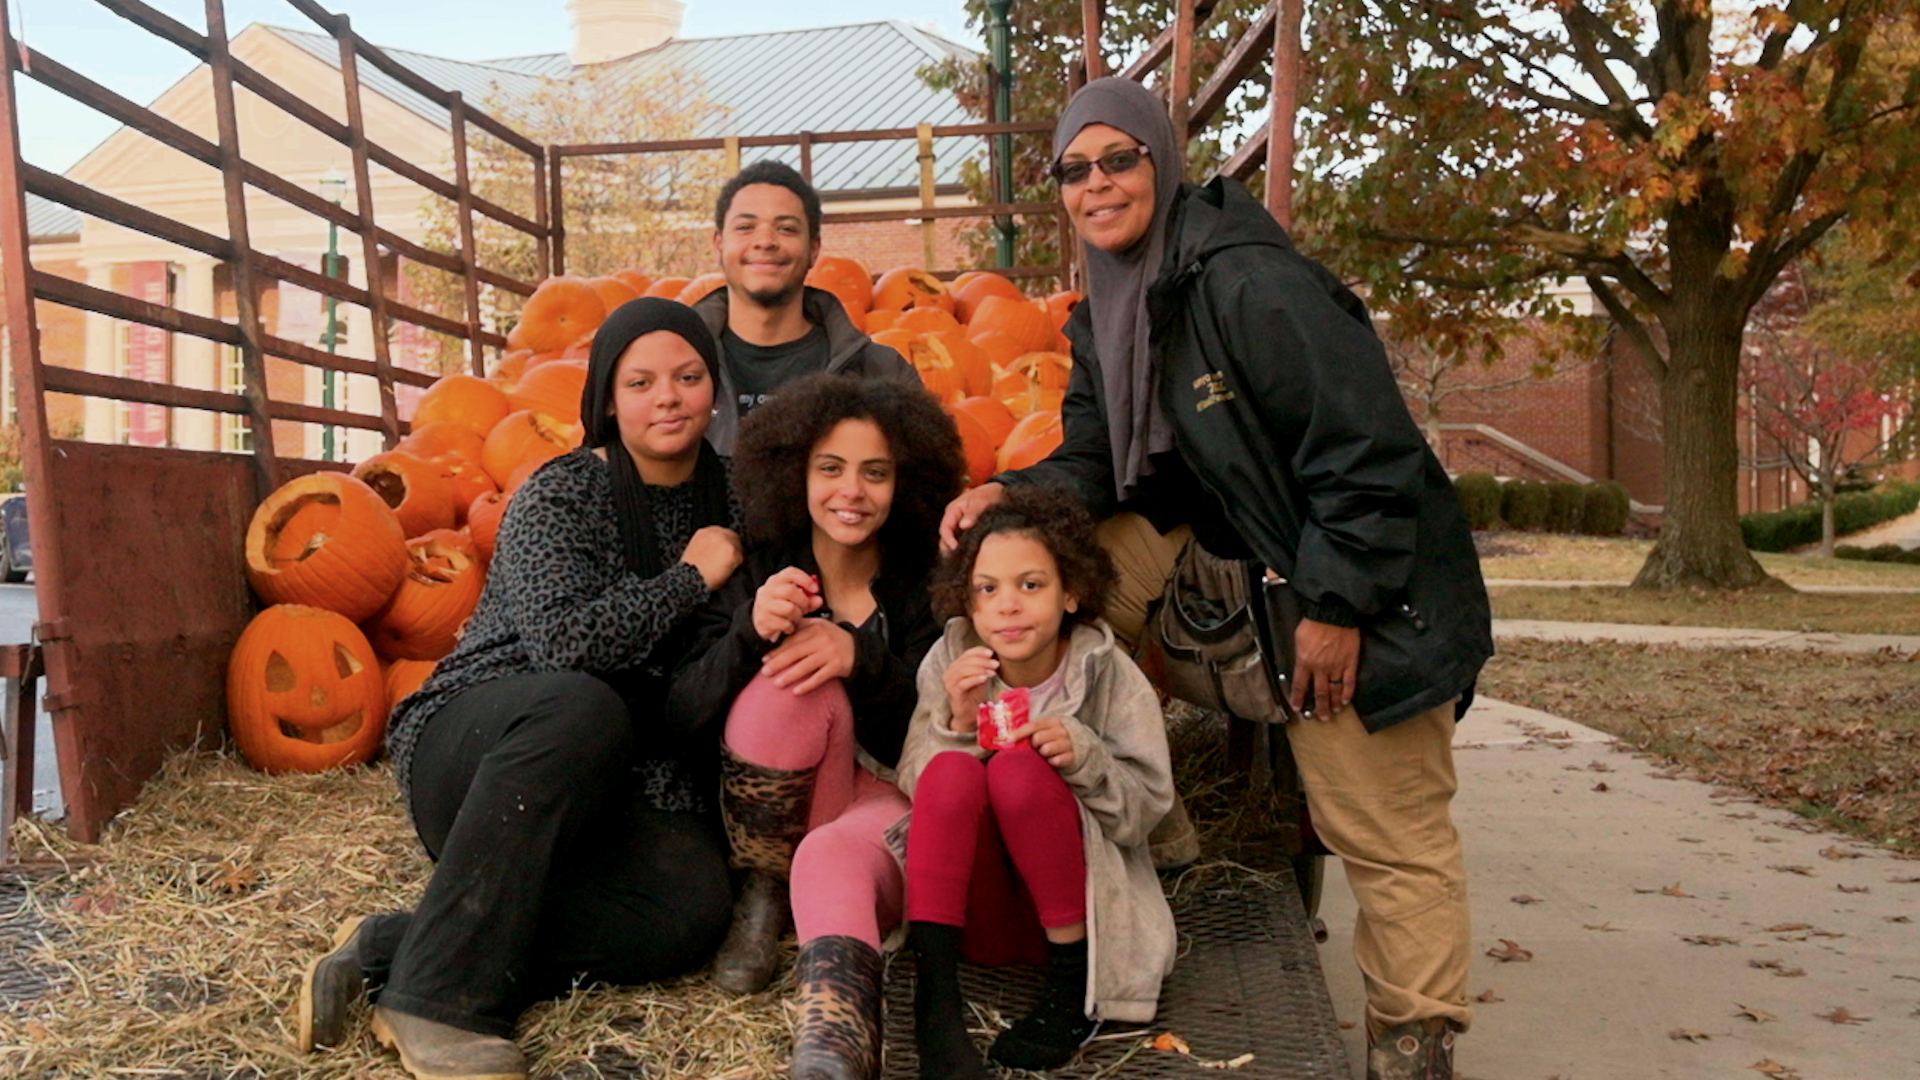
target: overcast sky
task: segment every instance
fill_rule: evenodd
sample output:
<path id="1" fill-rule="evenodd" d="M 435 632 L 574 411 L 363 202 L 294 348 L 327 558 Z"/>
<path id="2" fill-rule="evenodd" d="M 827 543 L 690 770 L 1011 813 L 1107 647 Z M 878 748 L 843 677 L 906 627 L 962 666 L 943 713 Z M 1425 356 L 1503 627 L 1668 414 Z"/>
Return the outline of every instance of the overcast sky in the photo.
<path id="1" fill-rule="evenodd" d="M 358 32 L 376 44 L 471 61 L 567 50 L 572 38 L 565 0 L 319 0 L 328 9 L 350 15 Z M 10 0 L 16 34 L 26 45 L 140 103 L 148 104 L 189 70 L 194 62 L 184 52 L 109 14 L 92 0 Z M 934 26 L 950 38 L 979 45 L 966 28 L 961 0 L 901 0 L 880 13 L 870 4 L 846 0 L 724 0 L 689 0 L 681 37 L 703 37 L 871 21 L 884 16 Z M 23 150 L 31 163 L 62 172 L 111 133 L 115 125 L 98 114 L 19 75 Z M 227 0 L 225 7 L 230 34 L 255 21 L 312 30 L 314 25 L 284 0 Z M 204 0 L 146 0 L 194 30 L 204 30 Z"/>

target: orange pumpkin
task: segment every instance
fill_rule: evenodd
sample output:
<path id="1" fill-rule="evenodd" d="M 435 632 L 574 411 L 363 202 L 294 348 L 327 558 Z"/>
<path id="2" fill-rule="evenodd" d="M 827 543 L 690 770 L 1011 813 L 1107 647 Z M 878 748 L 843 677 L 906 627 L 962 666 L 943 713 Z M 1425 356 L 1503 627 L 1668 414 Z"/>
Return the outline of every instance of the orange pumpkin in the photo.
<path id="1" fill-rule="evenodd" d="M 452 528 L 455 518 L 452 487 L 442 466 L 404 451 L 396 450 L 368 457 L 353 470 L 353 475 L 367 484 L 393 509 L 405 536 L 414 537 L 433 530 Z"/>
<path id="2" fill-rule="evenodd" d="M 368 485 L 345 473 L 328 471 L 297 478 L 270 495 L 254 512 L 244 541 L 248 577 L 256 593 L 269 604 L 303 604 L 336 612 L 356 622 L 380 609 L 406 572 L 405 538 L 400 522 L 386 502 Z"/>
<path id="3" fill-rule="evenodd" d="M 924 334 L 960 330 L 960 324 L 951 313 L 936 307 L 913 308 L 902 313 L 892 325 L 892 329 L 903 330 L 916 334 Z"/>
<path id="4" fill-rule="evenodd" d="M 873 288 L 873 279 L 866 266 L 857 259 L 835 256 L 822 256 L 807 274 L 805 281 L 807 285 L 832 293 L 837 297 L 850 318 L 859 326 L 871 307 Z"/>
<path id="5" fill-rule="evenodd" d="M 606 314 L 610 316 L 619 306 L 639 297 L 639 292 L 626 282 L 615 276 L 605 276 L 589 279 L 589 283 L 600 297 Z"/>
<path id="6" fill-rule="evenodd" d="M 955 299 L 955 313 L 963 323 L 970 323 L 982 302 L 989 296 L 995 296 L 1022 301 L 1027 299 L 1019 288 L 1003 276 L 989 272 L 975 272 L 955 281 L 952 286 Z"/>
<path id="7" fill-rule="evenodd" d="M 870 336 L 893 328 L 902 313 L 894 310 L 870 310 L 861 322 L 862 327 Z"/>
<path id="8" fill-rule="evenodd" d="M 483 448 L 482 465 L 490 477 L 505 490 L 512 490 L 508 483 L 523 465 L 530 462 L 539 463 L 561 455 L 579 443 L 582 432 L 578 425 L 567 425 L 549 415 L 523 410 L 508 415 L 489 435 Z"/>
<path id="9" fill-rule="evenodd" d="M 490 563 L 495 551 L 497 535 L 510 499 L 508 494 L 495 491 L 476 498 L 467 510 L 467 528 L 481 556 Z"/>
<path id="10" fill-rule="evenodd" d="M 908 331 L 897 329 L 888 329 L 872 334 L 871 338 L 874 342 L 894 349 L 904 358 L 911 360 L 913 345 L 917 336 Z"/>
<path id="11" fill-rule="evenodd" d="M 676 298 L 680 302 L 690 306 L 696 304 L 710 294 L 726 285 L 725 276 L 716 272 L 700 275 L 689 282 Z"/>
<path id="12" fill-rule="evenodd" d="M 595 288 L 584 279 L 564 275 L 550 278 L 540 284 L 523 309 L 516 330 L 521 336 L 520 343 L 508 342 L 513 347 L 524 347 L 536 352 L 564 349 L 582 334 L 593 331 L 606 318 L 606 307 Z"/>
<path id="13" fill-rule="evenodd" d="M 1064 391 L 1070 382 L 1072 361 L 1070 356 L 1061 352 L 1039 351 L 1026 354 L 1016 360 L 1007 370 L 1027 375 L 1037 385 L 1044 389 Z"/>
<path id="14" fill-rule="evenodd" d="M 1064 431 L 1058 410 L 1041 410 L 1033 413 L 1021 420 L 1009 434 L 999 451 L 998 462 L 999 471 L 1008 471 L 1026 468 L 1043 460 L 1062 444 Z"/>
<path id="15" fill-rule="evenodd" d="M 508 398 L 514 411 L 530 410 L 546 414 L 566 424 L 579 423 L 582 397 L 589 368 L 588 362 L 577 360 L 555 360 L 542 364 L 526 373 Z"/>
<path id="16" fill-rule="evenodd" d="M 969 339 L 986 357 L 990 365 L 998 372 L 1005 372 L 1025 351 L 1017 340 L 1006 334 L 992 331 L 978 333 L 969 332 Z"/>
<path id="17" fill-rule="evenodd" d="M 936 400 L 944 404 L 955 402 L 963 396 L 964 386 L 960 372 L 949 366 L 931 366 L 916 368 L 923 383 Z"/>
<path id="18" fill-rule="evenodd" d="M 441 422 L 448 422 L 463 426 L 482 438 L 509 410 L 506 395 L 499 387 L 472 375 L 456 374 L 440 378 L 422 395 L 411 421 L 416 430 L 425 425 Z"/>
<path id="19" fill-rule="evenodd" d="M 418 691 L 437 666 L 437 661 L 403 659 L 395 660 L 388 664 L 384 672 L 384 687 L 390 712 L 406 697 Z"/>
<path id="20" fill-rule="evenodd" d="M 1057 332 L 1043 306 L 1024 300 L 1015 300 L 995 295 L 984 298 L 978 306 L 968 328 L 969 336 L 976 337 L 991 332 L 1004 333 L 1020 344 L 1023 352 L 1043 351 L 1052 347 Z"/>
<path id="21" fill-rule="evenodd" d="M 425 534 L 409 542 L 409 569 L 407 575 L 373 623 L 369 636 L 377 653 L 389 659 L 437 660 L 453 652 L 459 632 L 477 605 L 484 586 L 485 572 L 476 546 L 470 536 L 447 528 Z"/>
<path id="22" fill-rule="evenodd" d="M 485 380 L 505 392 L 515 383 L 527 366 L 533 354 L 530 350 L 519 348 L 510 350 L 501 356 Z"/>
<path id="23" fill-rule="evenodd" d="M 1019 420 L 1005 403 L 993 396 L 973 396 L 964 399 L 953 406 L 956 411 L 970 416 L 985 428 L 991 440 L 990 445 L 997 449 L 1005 440 Z"/>
<path id="24" fill-rule="evenodd" d="M 488 494 L 497 492 L 498 486 L 481 463 L 481 457 L 484 453 L 484 443 L 482 452 L 470 460 L 458 458 L 446 459 L 445 465 L 454 496 L 457 525 L 466 525 L 468 509 L 476 499 Z"/>
<path id="25" fill-rule="evenodd" d="M 1050 295 L 1044 300 L 1056 330 L 1062 330 L 1070 317 L 1073 308 L 1085 298 L 1080 292 L 1072 290 L 1064 290 Z"/>
<path id="26" fill-rule="evenodd" d="M 992 367 L 984 352 L 967 339 L 961 330 L 924 334 L 912 348 L 930 353 L 938 362 L 960 371 L 963 396 L 974 396 L 990 393 L 993 380 Z"/>
<path id="27" fill-rule="evenodd" d="M 367 640 L 351 620 L 338 613 L 304 605 L 280 604 L 261 611 L 242 632 L 228 661 L 226 692 L 229 728 L 243 756 L 255 767 L 269 773 L 316 772 L 368 761 L 379 751 L 385 728 L 387 702 L 379 665 Z"/>
<path id="28" fill-rule="evenodd" d="M 668 299 L 677 299 L 680 294 L 692 282 L 691 278 L 680 276 L 655 278 L 644 296 Z"/>
<path id="29" fill-rule="evenodd" d="M 995 473 L 997 463 L 996 444 L 987 428 L 970 413 L 959 409 L 956 405 L 949 405 L 945 409 L 953 419 L 961 437 L 969 484 L 975 486 L 982 484 Z"/>
<path id="30" fill-rule="evenodd" d="M 454 459 L 479 460 L 485 433 L 476 433 L 466 426 L 449 421 L 436 421 L 428 424 L 415 424 L 411 433 L 396 444 L 395 449 L 424 459 L 448 462 Z"/>
<path id="31" fill-rule="evenodd" d="M 653 283 L 653 277 L 632 269 L 626 269 L 615 272 L 612 276 L 624 283 L 638 296 L 646 296 Z"/>
<path id="32" fill-rule="evenodd" d="M 938 307 L 950 313 L 954 310 L 954 299 L 944 282 L 929 272 L 915 268 L 899 268 L 882 274 L 876 282 L 871 306 L 873 310 L 904 310 L 917 307 Z"/>

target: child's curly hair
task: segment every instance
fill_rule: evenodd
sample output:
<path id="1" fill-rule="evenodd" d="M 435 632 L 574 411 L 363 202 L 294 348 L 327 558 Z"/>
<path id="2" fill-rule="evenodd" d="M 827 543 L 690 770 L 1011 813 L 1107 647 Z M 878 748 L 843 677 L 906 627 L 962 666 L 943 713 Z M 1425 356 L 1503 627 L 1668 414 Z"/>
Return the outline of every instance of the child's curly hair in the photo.
<path id="1" fill-rule="evenodd" d="M 1063 590 L 1078 600 L 1078 611 L 1068 614 L 1066 622 L 1102 616 L 1118 575 L 1110 556 L 1095 538 L 1095 523 L 1083 504 L 1060 489 L 1024 484 L 1007 487 L 1002 499 L 984 512 L 973 526 L 960 535 L 957 549 L 941 561 L 932 583 L 932 606 L 940 619 L 971 615 L 972 588 L 971 580 L 980 547 L 987 537 L 1003 533 L 1027 534 L 1048 549 L 1057 565 Z"/>
<path id="2" fill-rule="evenodd" d="M 786 385 L 742 421 L 733 464 L 733 481 L 744 508 L 746 531 L 750 541 L 793 547 L 810 541 L 812 524 L 806 497 L 808 468 L 814 447 L 844 420 L 857 419 L 873 422 L 883 435 L 896 462 L 893 502 L 878 536 L 889 568 L 910 577 L 924 576 L 937 558 L 938 526 L 947 504 L 964 489 L 966 467 L 958 429 L 934 398 L 916 383 L 817 373 Z"/>

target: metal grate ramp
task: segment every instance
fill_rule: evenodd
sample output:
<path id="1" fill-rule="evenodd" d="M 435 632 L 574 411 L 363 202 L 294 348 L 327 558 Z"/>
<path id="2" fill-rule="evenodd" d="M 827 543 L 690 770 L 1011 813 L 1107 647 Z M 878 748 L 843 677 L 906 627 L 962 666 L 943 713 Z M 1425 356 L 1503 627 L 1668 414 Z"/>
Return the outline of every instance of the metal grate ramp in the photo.
<path id="1" fill-rule="evenodd" d="M 32 952 L 47 938 L 57 936 L 57 930 L 45 921 L 30 902 L 28 889 L 33 876 L 17 867 L 0 867 L 0 1010 L 39 998 L 53 988 L 55 972 L 33 958 Z"/>
<path id="2" fill-rule="evenodd" d="M 1044 1074 L 1004 1074 L 1080 1080 L 1175 1077 L 1185 1080 L 1213 1073 L 1196 1070 L 1194 1059 L 1226 1060 L 1251 1052 L 1255 1057 L 1243 1067 L 1219 1074 L 1243 1080 L 1345 1080 L 1352 1075 L 1301 900 L 1291 883 L 1277 889 L 1246 873 L 1221 874 L 1210 885 L 1182 890 L 1172 904 L 1180 939 L 1179 959 L 1163 988 L 1158 1016 L 1145 1032 L 1175 1031 L 1190 1044 L 1194 1057 L 1139 1048 L 1140 1038 L 1099 1040 L 1090 1044 L 1069 1067 Z M 918 1064 L 912 1038 L 912 956 L 904 951 L 890 958 L 886 994 L 885 1080 L 916 1080 Z M 1008 1020 L 1024 1015 L 1041 988 L 1041 970 L 1027 967 L 989 968 L 965 965 L 962 987 L 975 1010 L 993 1009 Z M 1101 1034 L 1133 1029 L 1109 1023 Z"/>

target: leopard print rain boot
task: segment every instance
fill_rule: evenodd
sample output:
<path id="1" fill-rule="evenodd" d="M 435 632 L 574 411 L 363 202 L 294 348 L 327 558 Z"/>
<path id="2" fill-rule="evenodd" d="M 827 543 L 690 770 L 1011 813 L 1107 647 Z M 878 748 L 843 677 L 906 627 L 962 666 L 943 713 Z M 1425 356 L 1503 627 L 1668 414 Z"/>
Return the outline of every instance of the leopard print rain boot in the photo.
<path id="1" fill-rule="evenodd" d="M 734 867 L 748 871 L 734 906 L 732 925 L 712 964 L 712 981 L 723 990 L 740 995 L 761 992 L 770 983 L 779 959 L 779 945 L 790 918 L 788 883 L 795 848 L 806 833 L 816 770 L 777 770 L 752 763 L 723 748 L 721 806 Z"/>
<path id="2" fill-rule="evenodd" d="M 790 1075 L 793 1080 L 876 1080 L 880 1073 L 883 962 L 880 953 L 865 942 L 852 936 L 830 935 L 812 939 L 801 946 L 796 967 L 799 987 L 798 1016 Z"/>
<path id="3" fill-rule="evenodd" d="M 1368 1080 L 1454 1080 L 1453 1053 L 1456 1032 L 1452 1024 L 1441 1019 L 1411 1021 L 1391 1027 L 1375 1038 L 1370 1033 L 1366 1076 Z"/>

